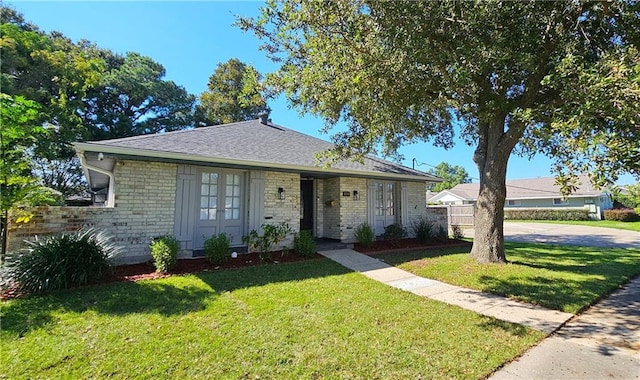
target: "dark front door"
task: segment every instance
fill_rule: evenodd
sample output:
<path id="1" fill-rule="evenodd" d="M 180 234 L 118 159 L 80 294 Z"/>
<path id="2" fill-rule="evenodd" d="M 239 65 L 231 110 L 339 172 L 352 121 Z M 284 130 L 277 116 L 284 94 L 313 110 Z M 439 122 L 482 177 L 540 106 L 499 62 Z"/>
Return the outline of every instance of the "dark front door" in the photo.
<path id="1" fill-rule="evenodd" d="M 301 180 L 300 187 L 301 196 L 300 213 L 300 230 L 311 230 L 313 233 L 313 224 L 314 220 L 313 211 L 314 202 L 313 193 L 313 180 Z"/>

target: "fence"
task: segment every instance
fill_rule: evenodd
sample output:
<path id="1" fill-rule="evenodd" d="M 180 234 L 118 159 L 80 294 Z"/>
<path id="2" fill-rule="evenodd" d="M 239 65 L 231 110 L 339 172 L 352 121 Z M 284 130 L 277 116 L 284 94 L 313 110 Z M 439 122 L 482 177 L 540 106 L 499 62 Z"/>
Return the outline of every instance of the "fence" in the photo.
<path id="1" fill-rule="evenodd" d="M 447 209 L 447 213 L 449 225 L 470 226 L 474 226 L 474 205 L 470 204 L 463 205 L 439 205 L 435 207 L 443 207 Z"/>

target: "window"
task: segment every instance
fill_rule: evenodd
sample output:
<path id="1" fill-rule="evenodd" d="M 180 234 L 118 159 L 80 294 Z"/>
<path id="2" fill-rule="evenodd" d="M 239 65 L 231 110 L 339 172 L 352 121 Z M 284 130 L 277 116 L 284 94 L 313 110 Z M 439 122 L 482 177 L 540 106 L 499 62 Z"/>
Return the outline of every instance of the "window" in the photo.
<path id="1" fill-rule="evenodd" d="M 381 183 L 377 183 L 376 186 L 376 206 L 375 208 L 376 212 L 376 216 L 383 216 L 385 215 L 384 194 L 384 185 Z"/>
<path id="2" fill-rule="evenodd" d="M 240 174 L 226 174 L 225 179 L 225 183 L 226 187 L 225 192 L 225 220 L 238 220 L 240 217 L 241 186 L 240 181 Z"/>
<path id="3" fill-rule="evenodd" d="M 519 200 L 507 200 L 507 205 L 510 206 L 519 206 L 521 205 L 521 201 Z"/>
<path id="4" fill-rule="evenodd" d="M 218 184 L 218 173 L 212 172 L 202 173 L 201 183 L 200 210 L 200 220 L 215 220 L 217 217 Z"/>
<path id="5" fill-rule="evenodd" d="M 556 205 L 565 205 L 569 203 L 567 199 L 559 198 L 554 198 L 553 200 L 553 204 Z"/>

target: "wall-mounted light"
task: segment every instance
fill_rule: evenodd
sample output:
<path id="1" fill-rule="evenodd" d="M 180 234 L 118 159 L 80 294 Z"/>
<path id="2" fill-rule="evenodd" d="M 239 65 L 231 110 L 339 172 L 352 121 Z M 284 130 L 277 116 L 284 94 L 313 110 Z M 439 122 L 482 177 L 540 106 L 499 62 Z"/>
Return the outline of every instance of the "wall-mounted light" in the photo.
<path id="1" fill-rule="evenodd" d="M 355 200 L 359 200 L 360 198 L 359 192 L 356 190 L 354 190 L 353 193 L 353 199 Z"/>
<path id="2" fill-rule="evenodd" d="M 285 200 L 286 196 L 286 195 L 285 191 L 283 187 L 279 187 L 278 190 L 278 199 L 283 200 Z"/>

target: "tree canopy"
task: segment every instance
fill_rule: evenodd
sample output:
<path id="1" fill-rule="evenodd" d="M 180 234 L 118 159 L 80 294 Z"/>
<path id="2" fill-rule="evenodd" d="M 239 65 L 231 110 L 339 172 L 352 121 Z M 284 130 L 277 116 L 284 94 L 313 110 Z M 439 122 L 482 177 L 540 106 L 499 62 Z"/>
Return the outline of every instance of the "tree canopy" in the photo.
<path id="1" fill-rule="evenodd" d="M 308 0 L 269 1 L 256 19 L 242 18 L 237 21 L 242 28 L 252 30 L 262 39 L 268 56 L 281 65 L 278 71 L 267 76 L 267 80 L 275 91 L 282 91 L 299 110 L 324 117 L 328 130 L 341 122 L 347 129 L 333 134 L 336 145 L 330 154 L 336 159 L 377 152 L 392 156 L 402 144 L 428 140 L 439 146 L 450 147 L 458 125 L 468 144 L 475 146 L 473 158 L 479 170 L 480 184 L 476 215 L 475 237 L 471 255 L 481 262 L 505 262 L 503 225 L 507 162 L 514 149 L 521 154 L 543 153 L 555 160 L 554 168 L 562 187 L 570 191 L 577 174 L 588 172 L 597 183 L 612 181 L 625 172 L 640 175 L 639 144 L 640 116 L 635 105 L 640 104 L 640 76 L 638 42 L 640 27 L 640 3 L 625 1 L 599 2 L 423 1 L 390 1 L 338 0 L 327 2 Z"/>
<path id="2" fill-rule="evenodd" d="M 200 95 L 200 101 L 196 111 L 196 122 L 198 126 L 205 125 L 215 125 L 249 120 L 257 118 L 259 113 L 268 110 L 267 103 L 260 91 L 262 75 L 252 66 L 244 63 L 234 58 L 222 63 L 218 64 L 213 74 L 209 77 L 207 90 Z"/>
<path id="3" fill-rule="evenodd" d="M 21 14 L 8 7 L 0 7 L 2 63 L 0 67 L 0 91 L 14 99 L 23 99 L 35 102 L 39 111 L 33 120 L 34 125 L 47 126 L 37 139 L 28 140 L 31 144 L 28 149 L 31 159 L 31 176 L 66 195 L 76 194 L 82 186 L 82 174 L 70 144 L 76 141 L 95 140 L 123 137 L 183 129 L 193 126 L 193 105 L 196 98 L 174 82 L 166 80 L 164 67 L 150 58 L 134 53 L 119 55 L 85 40 L 74 42 L 58 32 L 45 33 L 33 24 L 26 22 Z M 5 120 L 3 114 L 3 128 L 10 120 Z"/>
<path id="4" fill-rule="evenodd" d="M 427 172 L 443 179 L 443 182 L 437 183 L 431 187 L 431 191 L 438 192 L 443 190 L 450 189 L 461 183 L 470 183 L 471 179 L 468 173 L 463 167 L 456 165 L 451 165 L 446 162 L 441 162 L 434 168 Z"/>

